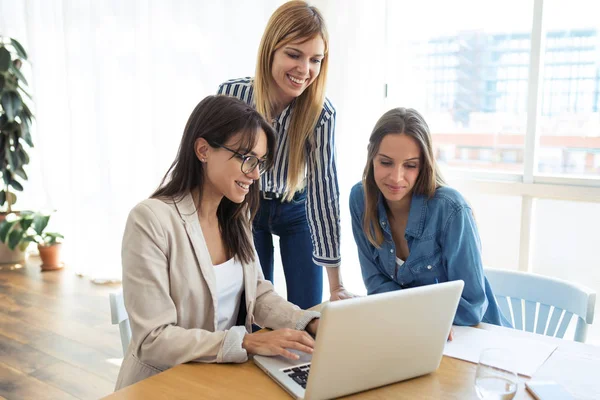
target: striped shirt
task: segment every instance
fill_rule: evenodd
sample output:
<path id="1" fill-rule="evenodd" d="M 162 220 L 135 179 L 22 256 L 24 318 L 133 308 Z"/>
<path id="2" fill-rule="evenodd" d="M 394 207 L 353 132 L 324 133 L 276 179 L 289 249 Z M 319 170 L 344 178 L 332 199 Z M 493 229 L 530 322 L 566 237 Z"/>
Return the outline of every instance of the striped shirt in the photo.
<path id="1" fill-rule="evenodd" d="M 316 264 L 327 267 L 338 267 L 341 261 L 340 252 L 340 222 L 339 191 L 337 175 L 334 134 L 335 128 L 335 110 L 330 101 L 326 99 L 320 116 L 315 128 L 314 137 L 306 147 L 306 211 L 313 247 L 313 259 Z M 260 185 L 262 191 L 284 194 L 287 190 L 286 182 L 288 170 L 288 130 L 292 114 L 294 101 L 273 121 L 273 126 L 278 133 L 274 167 L 262 175 Z M 218 93 L 235 97 L 244 101 L 250 105 L 255 106 L 252 78 L 244 78 L 227 81 L 219 86 Z"/>

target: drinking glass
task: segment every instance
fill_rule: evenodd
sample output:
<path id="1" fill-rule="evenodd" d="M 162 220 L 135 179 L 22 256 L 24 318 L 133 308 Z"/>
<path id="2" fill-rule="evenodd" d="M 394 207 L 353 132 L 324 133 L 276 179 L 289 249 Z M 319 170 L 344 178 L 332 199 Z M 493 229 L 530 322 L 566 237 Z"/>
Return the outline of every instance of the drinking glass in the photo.
<path id="1" fill-rule="evenodd" d="M 515 374 L 514 358 L 508 350 L 504 349 L 483 349 L 480 355 L 475 378 L 475 386 L 478 397 L 485 400 L 509 400 L 513 399 L 517 391 L 518 385 L 518 380 L 516 372 Z"/>

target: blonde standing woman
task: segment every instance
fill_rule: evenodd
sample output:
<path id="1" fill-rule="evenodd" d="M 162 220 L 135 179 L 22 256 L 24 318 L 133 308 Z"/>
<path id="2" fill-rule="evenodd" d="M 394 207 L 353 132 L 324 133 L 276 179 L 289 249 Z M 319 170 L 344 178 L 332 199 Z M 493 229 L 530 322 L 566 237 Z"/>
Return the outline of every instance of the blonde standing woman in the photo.
<path id="1" fill-rule="evenodd" d="M 255 77 L 231 80 L 220 85 L 218 93 L 236 97 L 255 107 L 273 126 L 277 133 L 277 142 L 274 168 L 263 175 L 260 182 L 261 204 L 253 226 L 254 241 L 265 277 L 273 282 L 274 255 L 273 234 L 279 236 L 280 250 L 286 281 L 288 300 L 305 309 L 322 302 L 322 267 L 326 267 L 329 283 L 331 301 L 355 296 L 344 288 L 339 268 L 341 262 L 340 251 L 339 193 L 335 152 L 335 108 L 325 96 L 328 59 L 328 36 L 324 20 L 319 10 L 303 1 L 290 1 L 279 7 L 271 17 L 263 35 L 259 49 Z"/>

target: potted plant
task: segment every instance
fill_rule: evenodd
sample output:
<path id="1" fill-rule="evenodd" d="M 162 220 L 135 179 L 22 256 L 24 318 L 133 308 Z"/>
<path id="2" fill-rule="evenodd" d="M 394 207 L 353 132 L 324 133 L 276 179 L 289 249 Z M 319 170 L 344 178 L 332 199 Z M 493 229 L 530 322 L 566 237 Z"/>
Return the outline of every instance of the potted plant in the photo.
<path id="1" fill-rule="evenodd" d="M 0 174 L 2 178 L 0 186 L 0 207 L 5 205 L 6 211 L 0 214 L 0 222 L 8 214 L 13 212 L 12 207 L 17 199 L 15 192 L 24 190 L 21 181 L 29 180 L 24 168 L 29 162 L 29 156 L 26 149 L 33 147 L 31 129 L 33 114 L 27 103 L 31 100 L 27 82 L 20 69 L 27 60 L 27 54 L 22 45 L 15 39 L 0 36 Z M 24 253 L 18 250 L 10 251 L 4 247 L 0 252 L 0 263 L 8 263 L 22 260 Z"/>
<path id="2" fill-rule="evenodd" d="M 18 214 L 14 213 L 6 215 L 4 221 L 0 222 L 0 241 L 6 244 L 10 250 L 18 249 L 24 252 L 31 242 L 37 243 L 42 263 L 41 267 L 42 271 L 61 269 L 64 265 L 60 260 L 60 252 L 63 236 L 59 233 L 45 231 L 50 218 L 50 214 L 37 212 L 23 211 Z"/>

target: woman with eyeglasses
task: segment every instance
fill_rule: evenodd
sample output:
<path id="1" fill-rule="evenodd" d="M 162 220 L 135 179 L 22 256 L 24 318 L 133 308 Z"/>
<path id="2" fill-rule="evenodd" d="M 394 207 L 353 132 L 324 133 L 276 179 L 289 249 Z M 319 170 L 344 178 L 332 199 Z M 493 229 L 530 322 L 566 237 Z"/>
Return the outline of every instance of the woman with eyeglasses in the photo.
<path id="1" fill-rule="evenodd" d="M 321 267 L 326 267 L 329 282 L 330 300 L 355 297 L 343 287 L 340 269 L 340 222 L 339 197 L 334 136 L 336 111 L 325 95 L 328 59 L 328 36 L 324 20 L 319 10 L 303 1 L 291 1 L 282 5 L 273 13 L 264 32 L 260 45 L 254 78 L 233 79 L 220 85 L 218 93 L 236 97 L 255 107 L 276 130 L 277 143 L 274 158 L 274 168 L 263 175 L 260 182 L 261 204 L 253 226 L 254 240 L 265 277 L 273 282 L 274 260 L 273 235 L 278 235 L 280 251 L 286 282 L 288 300 L 306 309 L 322 302 L 323 272 Z"/>
<path id="2" fill-rule="evenodd" d="M 224 96 L 209 96 L 198 104 L 188 120 L 176 158 L 153 195 L 133 208 L 127 221 L 122 245 L 123 291 L 131 328 L 132 338 L 123 361 L 116 386 L 117 390 L 185 362 L 222 363 L 237 363 L 247 361 L 248 354 L 279 355 L 294 359 L 299 357 L 289 349 L 311 353 L 315 342 L 305 329 L 314 335 L 317 331 L 319 312 L 301 310 L 275 293 L 271 282 L 264 280 L 252 240 L 251 222 L 259 203 L 259 189 L 255 183 L 263 172 L 273 164 L 276 143 L 274 130 L 255 109 L 235 98 Z M 265 333 L 251 333 L 253 323 L 275 330 Z"/>

